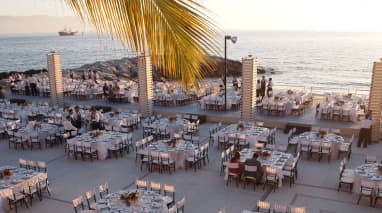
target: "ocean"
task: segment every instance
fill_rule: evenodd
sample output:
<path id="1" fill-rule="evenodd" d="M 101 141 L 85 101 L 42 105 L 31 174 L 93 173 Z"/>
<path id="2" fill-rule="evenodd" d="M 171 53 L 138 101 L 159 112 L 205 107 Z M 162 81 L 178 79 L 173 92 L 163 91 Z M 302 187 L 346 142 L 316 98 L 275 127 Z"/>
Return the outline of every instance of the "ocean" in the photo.
<path id="1" fill-rule="evenodd" d="M 228 41 L 228 58 L 240 60 L 243 56 L 252 55 L 257 56 L 259 65 L 274 69 L 274 74 L 266 74 L 272 77 L 276 88 L 298 88 L 310 90 L 314 93 L 325 91 L 332 91 L 356 93 L 366 93 L 369 89 L 373 62 L 382 58 L 382 33 L 350 32 L 269 32 L 234 31 L 228 33 L 239 37 L 237 43 L 233 44 Z M 132 52 L 127 50 L 117 41 L 91 33 L 83 33 L 75 36 L 60 37 L 56 34 L 22 35 L 0 35 L 0 72 L 11 71 L 22 71 L 30 69 L 37 69 L 46 68 L 46 54 L 52 51 L 60 53 L 62 57 L 62 68 L 75 68 L 84 64 L 102 60 L 117 59 L 125 57 L 135 56 Z"/>

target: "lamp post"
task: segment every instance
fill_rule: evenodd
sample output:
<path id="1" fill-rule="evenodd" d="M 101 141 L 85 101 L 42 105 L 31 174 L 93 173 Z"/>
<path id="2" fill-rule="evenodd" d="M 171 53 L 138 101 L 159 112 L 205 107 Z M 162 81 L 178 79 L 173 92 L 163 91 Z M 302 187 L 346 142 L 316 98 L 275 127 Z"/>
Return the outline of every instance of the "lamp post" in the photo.
<path id="1" fill-rule="evenodd" d="M 225 56 L 224 57 L 225 61 L 224 65 L 225 69 L 224 76 L 224 95 L 225 93 L 224 100 L 224 109 L 227 110 L 227 40 L 231 40 L 233 42 L 231 43 L 236 43 L 237 39 L 237 36 L 225 35 L 224 42 L 224 52 Z"/>

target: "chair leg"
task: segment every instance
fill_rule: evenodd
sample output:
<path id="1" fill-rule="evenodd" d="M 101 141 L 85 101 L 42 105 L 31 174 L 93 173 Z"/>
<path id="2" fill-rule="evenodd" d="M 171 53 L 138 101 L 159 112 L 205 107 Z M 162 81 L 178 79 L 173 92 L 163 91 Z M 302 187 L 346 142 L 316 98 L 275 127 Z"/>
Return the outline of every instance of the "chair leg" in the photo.
<path id="1" fill-rule="evenodd" d="M 357 204 L 358 205 L 362 197 L 362 194 L 360 194 L 358 199 Z"/>

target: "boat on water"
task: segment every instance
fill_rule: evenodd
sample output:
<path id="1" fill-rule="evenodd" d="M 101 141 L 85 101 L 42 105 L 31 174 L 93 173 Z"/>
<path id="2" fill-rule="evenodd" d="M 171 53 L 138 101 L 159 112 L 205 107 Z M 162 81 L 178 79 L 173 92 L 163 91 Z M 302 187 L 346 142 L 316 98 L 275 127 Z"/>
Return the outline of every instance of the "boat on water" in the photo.
<path id="1" fill-rule="evenodd" d="M 71 29 L 69 29 L 69 30 L 65 28 L 63 31 L 60 31 L 58 32 L 59 36 L 73 36 L 77 34 L 79 32 L 75 31 L 71 31 Z"/>

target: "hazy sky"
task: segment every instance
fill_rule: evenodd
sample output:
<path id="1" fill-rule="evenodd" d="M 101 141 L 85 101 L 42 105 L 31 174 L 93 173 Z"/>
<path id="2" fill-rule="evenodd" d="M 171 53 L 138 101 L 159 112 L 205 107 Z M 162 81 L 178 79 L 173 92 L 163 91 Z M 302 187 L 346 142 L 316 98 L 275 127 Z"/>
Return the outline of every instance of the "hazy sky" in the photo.
<path id="1" fill-rule="evenodd" d="M 218 24 L 221 29 L 268 30 L 305 30 L 356 31 L 382 31 L 382 0 L 199 0 L 209 8 Z M 0 10 L 0 16 L 23 16 L 38 15 L 61 16 L 73 16 L 72 12 L 63 2 L 63 0 L 0 0 L 1 5 Z"/>

